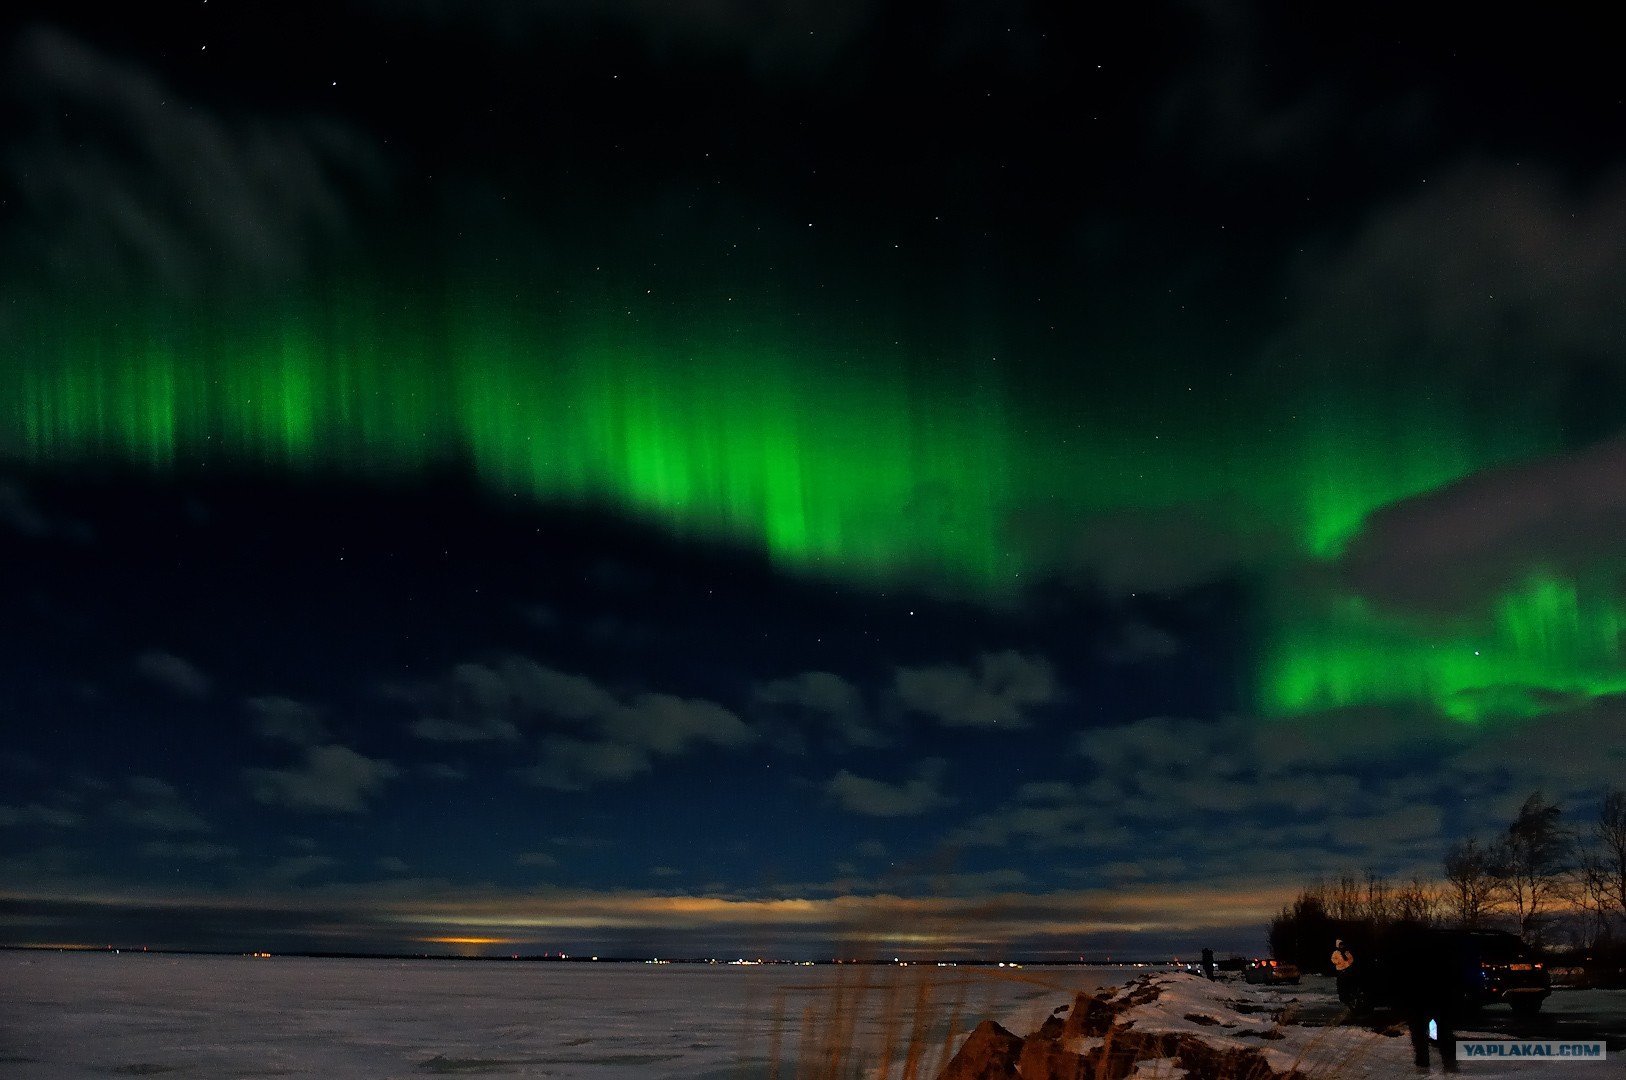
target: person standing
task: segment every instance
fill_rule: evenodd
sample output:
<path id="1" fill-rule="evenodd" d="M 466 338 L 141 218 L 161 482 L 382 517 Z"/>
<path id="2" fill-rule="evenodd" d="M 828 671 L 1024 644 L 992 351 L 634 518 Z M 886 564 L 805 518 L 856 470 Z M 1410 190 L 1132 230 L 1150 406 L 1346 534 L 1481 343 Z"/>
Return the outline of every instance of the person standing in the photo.
<path id="1" fill-rule="evenodd" d="M 1201 965 L 1204 977 L 1211 981 L 1215 978 L 1215 970 L 1214 953 L 1212 949 L 1206 947 L 1202 950 L 1201 957 Z"/>
<path id="2" fill-rule="evenodd" d="M 1414 1053 L 1414 1063 L 1420 1072 L 1427 1072 L 1430 1064 L 1429 1044 L 1431 1040 L 1436 1043 L 1444 1072 L 1451 1073 L 1458 1071 L 1454 1027 L 1466 1000 L 1466 983 L 1462 967 L 1462 958 L 1454 940 L 1446 934 L 1413 925 L 1403 925 L 1394 931 L 1391 958 L 1393 984 L 1397 992 L 1396 1003 L 1407 1024 Z"/>
<path id="3" fill-rule="evenodd" d="M 1331 962 L 1335 972 L 1338 1000 L 1349 1007 L 1356 1003 L 1356 980 L 1358 976 L 1354 969 L 1355 965 L 1355 955 L 1342 938 L 1335 940 L 1335 944 L 1331 957 Z"/>

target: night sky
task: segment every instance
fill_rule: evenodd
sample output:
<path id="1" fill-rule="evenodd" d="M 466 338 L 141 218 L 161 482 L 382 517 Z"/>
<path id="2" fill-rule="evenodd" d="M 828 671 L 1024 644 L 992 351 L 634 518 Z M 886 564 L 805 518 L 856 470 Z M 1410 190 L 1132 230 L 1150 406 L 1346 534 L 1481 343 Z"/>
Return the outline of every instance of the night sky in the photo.
<path id="1" fill-rule="evenodd" d="M 1451 841 L 1494 831 L 1538 787 L 1583 821 L 1626 765 L 1626 91 L 1613 38 L 1558 12 L 1505 21 L 1448 7 L 761 0 L 338 0 L 322 5 L 198 0 L 119 6 L 10 4 L 0 43 L 0 943 L 459 953 L 1097 958 L 1262 947 L 1266 919 L 1305 882 L 1343 872 L 1434 876 Z"/>

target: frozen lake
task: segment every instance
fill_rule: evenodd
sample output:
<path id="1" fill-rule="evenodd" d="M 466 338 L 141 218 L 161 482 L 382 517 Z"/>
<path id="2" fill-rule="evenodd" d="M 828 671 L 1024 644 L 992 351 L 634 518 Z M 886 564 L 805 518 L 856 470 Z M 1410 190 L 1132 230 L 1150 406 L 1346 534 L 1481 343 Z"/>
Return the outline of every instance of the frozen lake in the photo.
<path id="1" fill-rule="evenodd" d="M 111 1076 L 238 1077 L 419 1077 L 441 1075 L 722 1080 L 797 1075 L 797 1064 L 814 1061 L 898 1067 L 912 1043 L 926 1080 L 934 1076 L 952 1027 L 962 1032 L 987 1017 L 1025 1033 L 1079 990 L 1120 984 L 1136 973 L 1129 969 L 1061 968 L 812 967 L 439 962 L 90 953 L 0 952 L 0 1076 L 49 1080 Z"/>

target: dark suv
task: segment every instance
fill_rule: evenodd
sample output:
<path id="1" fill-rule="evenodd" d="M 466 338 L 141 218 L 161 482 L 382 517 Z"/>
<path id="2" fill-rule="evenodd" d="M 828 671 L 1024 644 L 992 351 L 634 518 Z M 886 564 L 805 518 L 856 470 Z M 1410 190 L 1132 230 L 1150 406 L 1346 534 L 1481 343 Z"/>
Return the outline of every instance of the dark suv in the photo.
<path id="1" fill-rule="evenodd" d="M 1543 963 L 1534 959 L 1527 945 L 1516 935 L 1500 931 L 1474 930 L 1426 930 L 1432 948 L 1427 951 L 1453 968 L 1453 983 L 1459 987 L 1463 1003 L 1472 1009 L 1504 1002 L 1521 1015 L 1535 1014 L 1551 991 L 1550 976 Z M 1375 960 L 1349 986 L 1345 1002 L 1355 1007 L 1392 1006 L 1401 1000 L 1406 981 L 1417 976 L 1410 957 L 1388 951 L 1399 943 L 1379 941 Z"/>
<path id="2" fill-rule="evenodd" d="M 1550 976 L 1543 963 L 1534 959 L 1525 943 L 1513 934 L 1494 931 L 1458 931 L 1451 933 L 1462 940 L 1462 952 L 1469 963 L 1470 1001 L 1477 1005 L 1508 1003 L 1515 1013 L 1526 1015 L 1537 1013 L 1551 990 Z"/>

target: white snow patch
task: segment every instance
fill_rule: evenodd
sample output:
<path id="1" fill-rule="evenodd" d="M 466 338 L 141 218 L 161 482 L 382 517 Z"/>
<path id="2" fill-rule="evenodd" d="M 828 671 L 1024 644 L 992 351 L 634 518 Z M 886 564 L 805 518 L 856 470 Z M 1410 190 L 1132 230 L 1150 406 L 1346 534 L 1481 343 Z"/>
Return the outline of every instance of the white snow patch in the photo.
<path id="1" fill-rule="evenodd" d="M 1147 1059 L 1137 1062 L 1132 1080 L 1179 1080 L 1186 1075 L 1186 1070 L 1179 1066 L 1177 1059 L 1171 1058 L 1159 1058 L 1155 1059 Z"/>
<path id="2" fill-rule="evenodd" d="M 1387 1035 L 1357 1026 L 1311 1026 L 1280 1022 L 1281 1015 L 1298 1004 L 1326 1002 L 1328 995 L 1318 989 L 1258 988 L 1232 983 L 1216 983 L 1184 972 L 1142 976 L 1117 996 L 1137 996 L 1155 987 L 1158 998 L 1129 1009 L 1119 1021 L 1132 1021 L 1134 1030 L 1192 1035 L 1216 1047 L 1260 1049 L 1273 1071 L 1297 1070 L 1309 1076 L 1354 1080 L 1393 1080 L 1416 1077 L 1409 1040 L 1403 1027 Z M 1461 1060 L 1461 1075 L 1469 1080 L 1542 1080 L 1530 1071 L 1544 1067 L 1526 1062 L 1493 1062 Z M 1575 1065 L 1594 1080 L 1626 1074 L 1626 1055 L 1614 1054 L 1606 1062 Z M 1458 1039 L 1493 1039 L 1507 1036 L 1460 1031 Z M 1222 1022 L 1208 1025 L 1188 1019 L 1192 1014 Z M 1437 1056 L 1433 1071 L 1441 1073 Z"/>

